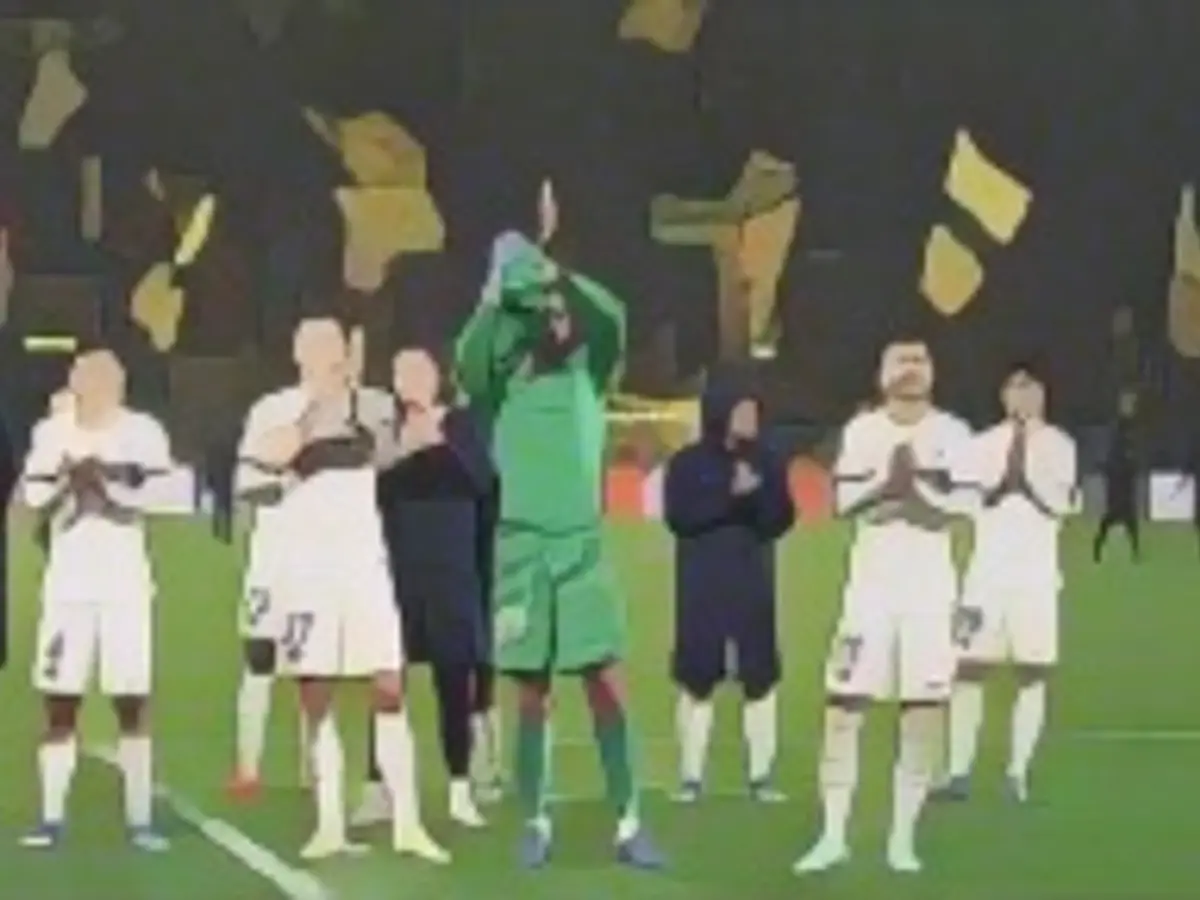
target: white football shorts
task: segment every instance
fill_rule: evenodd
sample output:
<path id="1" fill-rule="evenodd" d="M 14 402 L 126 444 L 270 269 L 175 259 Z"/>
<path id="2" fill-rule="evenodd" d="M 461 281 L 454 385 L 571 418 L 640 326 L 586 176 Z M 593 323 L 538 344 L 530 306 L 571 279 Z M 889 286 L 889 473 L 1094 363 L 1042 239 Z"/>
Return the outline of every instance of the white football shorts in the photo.
<path id="1" fill-rule="evenodd" d="M 956 663 L 952 632 L 952 615 L 954 607 L 954 579 L 952 570 L 948 578 L 924 579 L 912 578 L 906 584 L 882 583 L 875 579 L 857 579 L 848 584 L 844 596 L 844 608 L 833 638 L 825 670 L 826 691 L 833 696 L 916 702 L 944 702 L 950 695 Z"/>
<path id="2" fill-rule="evenodd" d="M 292 567 L 278 574 L 273 600 L 277 601 L 275 625 L 278 638 L 278 670 L 281 675 L 302 678 L 365 678 L 380 673 L 400 672 L 404 662 L 400 613 L 396 606 L 392 580 L 386 559 L 379 558 L 365 565 L 336 564 L 322 570 L 310 565 Z"/>
<path id="3" fill-rule="evenodd" d="M 152 687 L 152 664 L 153 604 L 149 602 L 122 602 L 118 603 L 94 603 L 52 604 L 43 606 L 37 636 L 37 650 L 32 669 L 32 678 L 35 689 L 47 696 L 81 697 L 87 692 L 93 671 L 98 668 L 99 688 L 104 695 L 112 697 L 148 697 Z"/>

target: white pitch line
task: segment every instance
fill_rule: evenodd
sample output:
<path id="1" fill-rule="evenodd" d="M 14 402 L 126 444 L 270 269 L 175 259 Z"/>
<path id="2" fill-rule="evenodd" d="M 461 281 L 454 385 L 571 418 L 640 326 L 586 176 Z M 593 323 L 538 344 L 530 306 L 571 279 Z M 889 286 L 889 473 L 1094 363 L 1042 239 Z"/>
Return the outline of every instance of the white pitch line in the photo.
<path id="1" fill-rule="evenodd" d="M 160 782 L 154 788 L 156 797 L 170 807 L 181 819 L 194 828 L 209 841 L 233 857 L 240 863 L 274 885 L 286 900 L 334 900 L 334 894 L 312 874 L 289 865 L 273 853 L 227 822 L 208 816 L 192 803 Z M 114 768 L 119 765 L 115 752 L 110 749 L 90 749 L 86 754 Z"/>
<path id="2" fill-rule="evenodd" d="M 1178 729 L 1132 729 L 1086 728 L 1048 734 L 1050 739 L 1060 738 L 1072 741 L 1103 742 L 1154 742 L 1158 743 L 1179 742 L 1200 742 L 1200 730 Z M 566 737 L 555 741 L 553 749 L 568 749 L 593 748 L 596 742 L 592 737 Z M 644 737 L 636 740 L 636 746 L 657 748 L 662 747 L 677 748 L 677 739 L 664 737 Z M 710 750 L 742 749 L 743 745 L 739 740 L 712 740 L 709 745 Z M 800 747 L 812 748 L 816 743 L 780 741 L 778 746 L 782 750 Z"/>
<path id="3" fill-rule="evenodd" d="M 1200 742 L 1200 730 L 1114 729 L 1102 729 L 1100 730 L 1084 730 L 1070 733 L 1070 737 L 1081 740 L 1104 742 Z"/>

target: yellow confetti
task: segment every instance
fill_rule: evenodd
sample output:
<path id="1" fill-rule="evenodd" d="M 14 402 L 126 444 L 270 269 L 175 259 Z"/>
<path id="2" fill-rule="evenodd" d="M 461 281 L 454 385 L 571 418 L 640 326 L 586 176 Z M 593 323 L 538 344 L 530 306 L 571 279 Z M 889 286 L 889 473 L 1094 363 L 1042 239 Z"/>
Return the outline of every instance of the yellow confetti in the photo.
<path id="1" fill-rule="evenodd" d="M 972 251 L 964 245 L 944 226 L 938 225 L 932 230 L 926 246 L 921 291 L 933 307 L 944 316 L 953 316 L 962 311 L 975 296 L 984 279 L 984 271 L 978 259 Z"/>
<path id="2" fill-rule="evenodd" d="M 976 146 L 967 131 L 959 130 L 944 186 L 947 193 L 960 207 L 972 214 L 998 242 L 1006 244 L 1012 240 L 1026 217 L 1032 196 L 1028 188 L 985 156 Z"/>

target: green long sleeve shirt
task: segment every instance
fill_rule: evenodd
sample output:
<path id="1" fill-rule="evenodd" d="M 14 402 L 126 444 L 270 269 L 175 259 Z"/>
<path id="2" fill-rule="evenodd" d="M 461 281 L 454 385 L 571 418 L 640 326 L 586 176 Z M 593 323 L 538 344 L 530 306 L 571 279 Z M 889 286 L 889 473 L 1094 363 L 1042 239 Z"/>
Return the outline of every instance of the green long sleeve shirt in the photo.
<path id="1" fill-rule="evenodd" d="M 491 415 L 493 454 L 501 479 L 501 522 L 558 532 L 597 525 L 602 517 L 607 392 L 616 380 L 624 358 L 627 331 L 622 303 L 600 283 L 572 271 L 556 284 L 583 339 L 560 370 L 533 372 L 530 353 L 542 330 L 548 295 L 545 282 L 546 257 L 532 244 L 500 272 L 497 296 L 485 297 L 460 334 L 456 347 L 455 376 L 474 406 Z"/>

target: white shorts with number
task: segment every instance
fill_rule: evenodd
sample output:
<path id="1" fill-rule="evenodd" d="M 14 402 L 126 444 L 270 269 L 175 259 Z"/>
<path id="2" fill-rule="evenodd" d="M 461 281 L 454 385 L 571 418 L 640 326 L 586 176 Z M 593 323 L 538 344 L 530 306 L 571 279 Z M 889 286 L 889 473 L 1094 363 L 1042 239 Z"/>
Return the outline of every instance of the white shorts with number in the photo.
<path id="1" fill-rule="evenodd" d="M 1058 661 L 1058 587 L 1054 580 L 1046 579 L 1041 583 L 1013 584 L 980 580 L 969 581 L 956 617 L 955 637 L 961 661 L 990 664 L 1009 661 L 1034 666 L 1052 666 Z"/>
<path id="2" fill-rule="evenodd" d="M 934 589 L 927 580 L 915 578 L 913 587 L 871 583 L 866 580 L 847 585 L 842 616 L 835 632 L 825 670 L 826 690 L 830 695 L 916 702 L 943 702 L 950 694 L 956 662 L 951 626 L 954 597 L 952 577 L 949 584 Z"/>
<path id="3" fill-rule="evenodd" d="M 281 675 L 295 677 L 359 678 L 381 673 L 401 671 L 403 660 L 400 613 L 396 607 L 391 576 L 386 560 L 379 558 L 358 567 L 342 563 L 320 571 L 308 565 L 280 574 L 277 583 L 278 669 Z"/>
<path id="4" fill-rule="evenodd" d="M 53 604 L 43 606 L 37 637 L 37 653 L 33 664 L 32 677 L 34 687 L 44 695 L 78 697 L 86 693 L 94 670 L 98 668 L 100 691 L 107 696 L 149 697 L 152 684 L 152 639 L 153 629 L 152 602 Z"/>

